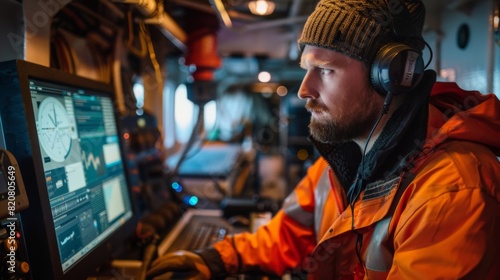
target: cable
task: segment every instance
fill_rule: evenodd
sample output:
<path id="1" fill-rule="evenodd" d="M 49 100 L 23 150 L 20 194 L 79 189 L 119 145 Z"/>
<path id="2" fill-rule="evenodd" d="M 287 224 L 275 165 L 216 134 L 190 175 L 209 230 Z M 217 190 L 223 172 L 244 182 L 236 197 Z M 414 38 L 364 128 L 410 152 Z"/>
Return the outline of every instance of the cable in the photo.
<path id="1" fill-rule="evenodd" d="M 131 10 L 130 9 L 127 13 L 128 32 L 128 36 L 126 44 L 127 47 L 130 52 L 139 57 L 145 57 L 147 53 L 146 43 L 141 30 L 139 30 L 138 38 L 140 45 L 140 49 L 136 48 L 133 43 L 134 39 L 134 32 L 132 14 Z"/>
<path id="2" fill-rule="evenodd" d="M 144 250 L 142 264 L 137 277 L 138 280 L 145 280 L 146 278 L 147 272 L 151 263 L 154 258 L 157 251 L 157 244 L 160 239 L 158 235 L 154 234 L 152 239 L 149 243 Z"/>
<path id="3" fill-rule="evenodd" d="M 196 140 L 198 133 L 201 129 L 203 125 L 204 111 L 204 106 L 198 106 L 199 109 L 198 112 L 197 122 L 196 122 L 191 134 L 190 137 L 185 145 L 185 148 L 182 153 L 173 170 L 169 176 L 173 177 L 177 174 L 180 167 L 185 159 L 187 154 Z"/>
<path id="4" fill-rule="evenodd" d="M 163 80 L 161 72 L 161 69 L 157 60 L 154 48 L 149 32 L 146 27 L 144 21 L 140 21 L 140 29 L 142 34 L 144 35 L 151 63 L 154 69 L 155 77 L 156 81 L 157 79 L 158 94 L 162 95 L 163 89 Z"/>
<path id="5" fill-rule="evenodd" d="M 361 192 L 364 178 L 363 179 L 364 167 L 364 163 L 365 155 L 367 148 L 369 142 L 375 130 L 382 118 L 387 112 L 389 108 L 391 99 L 393 94 L 388 94 L 384 103 L 384 107 L 381 112 L 376 122 L 372 128 L 367 138 L 363 151 L 361 163 L 361 171 L 357 175 L 356 179 L 355 184 L 348 192 L 349 205 L 351 209 L 351 229 L 357 234 L 356 249 L 356 254 L 361 264 L 362 263 L 360 251 L 362 246 L 362 234 L 361 234 L 355 230 L 354 219 L 354 205 L 355 201 Z"/>
<path id="6" fill-rule="evenodd" d="M 433 58 L 433 53 L 432 49 L 428 43 L 424 40 L 423 41 L 425 45 L 426 45 L 429 50 L 429 54 L 430 56 L 428 61 L 424 67 L 424 69 L 428 69 L 427 68 L 430 64 Z"/>
<path id="7" fill-rule="evenodd" d="M 356 185 L 348 191 L 349 204 L 353 204 L 355 200 L 361 191 L 362 183 L 358 183 L 359 180 L 363 180 L 363 175 L 365 167 L 365 156 L 369 142 L 376 128 L 380 122 L 383 116 L 388 113 L 392 100 L 392 96 L 393 94 L 389 92 L 385 98 L 383 108 L 380 114 L 370 132 L 368 136 L 364 147 L 362 152 L 361 167 L 361 171 L 357 175 L 356 181 Z"/>
<path id="8" fill-rule="evenodd" d="M 379 124 L 383 116 L 388 113 L 392 101 L 392 97 L 393 93 L 389 92 L 384 100 L 384 104 L 379 116 L 376 121 L 371 130 L 368 136 L 362 152 L 361 166 L 361 170 L 362 171 L 358 172 L 355 184 L 352 188 L 350 188 L 347 194 L 349 202 L 349 206 L 351 210 L 351 230 L 357 234 L 356 244 L 355 251 L 360 264 L 363 264 L 361 256 L 361 252 L 363 239 L 363 235 L 355 230 L 354 217 L 354 205 L 355 201 L 361 192 L 362 191 L 363 183 L 364 178 L 363 177 L 365 166 L 364 162 L 365 160 L 365 156 L 369 142 L 375 130 Z"/>

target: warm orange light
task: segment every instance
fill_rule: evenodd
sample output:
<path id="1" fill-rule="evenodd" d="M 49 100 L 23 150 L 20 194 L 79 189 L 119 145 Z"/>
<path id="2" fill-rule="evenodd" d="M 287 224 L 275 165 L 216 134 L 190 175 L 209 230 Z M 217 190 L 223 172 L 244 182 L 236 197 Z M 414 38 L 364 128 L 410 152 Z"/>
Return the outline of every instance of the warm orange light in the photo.
<path id="1" fill-rule="evenodd" d="M 257 15 L 263 16 L 264 15 L 269 15 L 273 13 L 275 6 L 274 2 L 265 0 L 256 0 L 248 2 L 248 6 L 249 8 L 251 13 Z"/>
<path id="2" fill-rule="evenodd" d="M 300 149 L 297 153 L 297 158 L 303 161 L 306 160 L 309 156 L 309 155 L 308 151 L 304 149 Z"/>
<path id="3" fill-rule="evenodd" d="M 288 89 L 284 86 L 279 86 L 276 91 L 279 96 L 283 96 L 282 97 L 287 95 L 288 91 Z"/>

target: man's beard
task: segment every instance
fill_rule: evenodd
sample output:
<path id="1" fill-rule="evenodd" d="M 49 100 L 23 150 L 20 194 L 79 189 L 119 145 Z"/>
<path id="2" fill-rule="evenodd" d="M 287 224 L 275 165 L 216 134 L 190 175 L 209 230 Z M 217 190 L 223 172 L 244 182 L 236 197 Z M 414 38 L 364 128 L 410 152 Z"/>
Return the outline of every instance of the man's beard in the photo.
<path id="1" fill-rule="evenodd" d="M 339 144 L 350 141 L 357 138 L 360 138 L 367 135 L 372 128 L 376 120 L 379 116 L 379 112 L 375 110 L 370 110 L 372 111 L 358 112 L 355 114 L 348 112 L 344 112 L 335 119 L 333 118 L 323 121 L 319 121 L 312 117 L 309 126 L 311 136 L 316 140 L 325 143 Z M 315 107 L 312 103 L 311 108 Z"/>

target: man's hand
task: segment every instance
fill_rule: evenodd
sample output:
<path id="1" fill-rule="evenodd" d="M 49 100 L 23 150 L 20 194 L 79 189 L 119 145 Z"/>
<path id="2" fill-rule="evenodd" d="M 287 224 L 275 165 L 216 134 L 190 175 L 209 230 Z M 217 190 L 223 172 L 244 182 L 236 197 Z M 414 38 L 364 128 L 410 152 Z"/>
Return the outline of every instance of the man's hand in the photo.
<path id="1" fill-rule="evenodd" d="M 208 267 L 202 258 L 197 254 L 187 251 L 182 250 L 171 253 L 169 253 L 153 261 L 147 275 L 147 279 L 178 279 L 201 280 L 207 280 L 211 278 L 211 273 Z"/>

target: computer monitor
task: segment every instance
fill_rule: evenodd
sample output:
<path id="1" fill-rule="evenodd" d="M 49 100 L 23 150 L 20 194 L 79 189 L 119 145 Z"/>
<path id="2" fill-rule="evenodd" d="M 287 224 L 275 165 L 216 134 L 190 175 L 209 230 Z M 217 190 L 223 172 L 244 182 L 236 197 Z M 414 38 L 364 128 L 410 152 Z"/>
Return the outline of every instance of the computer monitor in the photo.
<path id="1" fill-rule="evenodd" d="M 21 212 L 22 228 L 33 279 L 84 279 L 114 255 L 134 231 L 136 220 L 128 182 L 121 143 L 119 125 L 114 103 L 112 86 L 20 60 L 0 63 L 0 112 L 2 117 L 6 148 L 15 156 L 21 169 L 30 204 L 28 208 Z"/>

